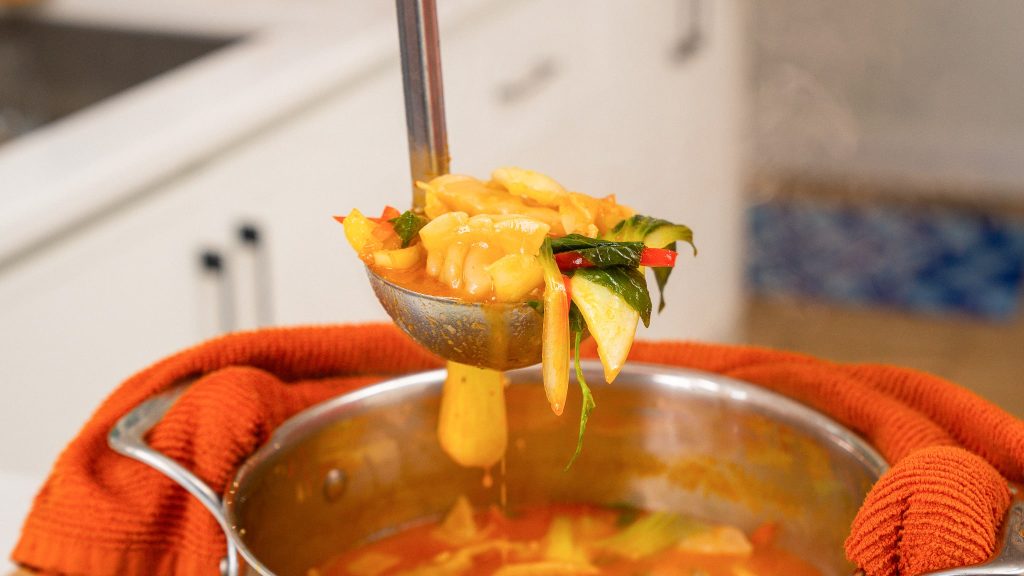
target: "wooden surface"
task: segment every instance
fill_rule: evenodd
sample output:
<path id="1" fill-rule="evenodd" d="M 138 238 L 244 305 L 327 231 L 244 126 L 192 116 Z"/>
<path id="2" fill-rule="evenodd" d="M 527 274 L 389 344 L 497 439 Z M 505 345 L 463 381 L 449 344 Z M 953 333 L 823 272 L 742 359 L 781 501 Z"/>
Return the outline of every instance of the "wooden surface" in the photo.
<path id="1" fill-rule="evenodd" d="M 987 322 L 963 316 L 914 314 L 890 309 L 845 307 L 795 299 L 756 297 L 750 300 L 743 320 L 744 342 L 806 353 L 841 362 L 887 363 L 914 368 L 938 375 L 970 389 L 1000 406 L 1015 416 L 1024 418 L 1024 394 L 1020 393 L 1021 369 L 1020 351 L 1024 349 L 1024 311 L 1005 323 Z"/>

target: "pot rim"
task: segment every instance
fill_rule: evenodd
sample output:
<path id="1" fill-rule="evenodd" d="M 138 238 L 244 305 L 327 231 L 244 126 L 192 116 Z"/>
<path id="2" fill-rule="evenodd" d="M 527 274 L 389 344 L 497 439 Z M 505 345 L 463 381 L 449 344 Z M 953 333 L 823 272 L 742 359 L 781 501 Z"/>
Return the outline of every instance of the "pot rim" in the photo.
<path id="1" fill-rule="evenodd" d="M 624 379 L 615 385 L 633 387 L 653 387 L 671 390 L 681 390 L 712 397 L 726 397 L 733 401 L 748 403 L 760 411 L 769 411 L 781 421 L 814 433 L 824 441 L 833 444 L 854 457 L 878 479 L 888 468 L 888 463 L 866 440 L 821 412 L 781 394 L 747 382 L 710 372 L 650 363 L 629 362 L 621 372 L 640 379 Z M 235 515 L 235 490 L 250 473 L 278 453 L 291 447 L 301 439 L 336 421 L 348 411 L 374 405 L 374 400 L 393 394 L 413 394 L 424 389 L 441 385 L 447 371 L 439 369 L 390 378 L 318 403 L 296 414 L 277 427 L 268 440 L 239 467 L 222 498 L 222 512 L 230 529 L 228 536 L 248 564 L 263 576 L 274 576 L 273 572 L 261 563 L 248 548 L 241 534 Z M 537 381 L 537 365 L 507 372 L 510 384 Z M 597 360 L 585 360 L 580 363 L 587 377 L 601 378 L 603 368 Z M 391 397 L 380 402 L 392 402 Z"/>

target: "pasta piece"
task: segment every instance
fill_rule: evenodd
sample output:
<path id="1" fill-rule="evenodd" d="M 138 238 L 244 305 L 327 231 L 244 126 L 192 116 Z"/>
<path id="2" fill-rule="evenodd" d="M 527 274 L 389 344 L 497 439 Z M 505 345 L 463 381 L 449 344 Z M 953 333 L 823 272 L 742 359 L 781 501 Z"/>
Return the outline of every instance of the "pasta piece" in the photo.
<path id="1" fill-rule="evenodd" d="M 508 254 L 489 265 L 486 270 L 491 276 L 494 288 L 495 297 L 498 302 L 521 302 L 530 294 L 543 284 L 543 270 L 536 256 L 530 256 L 523 254 Z"/>
<path id="2" fill-rule="evenodd" d="M 432 531 L 432 535 L 442 541 L 451 545 L 460 546 L 480 540 L 484 535 L 479 529 L 476 524 L 472 507 L 465 495 L 460 495 L 453 506 L 440 525 Z"/>
<path id="3" fill-rule="evenodd" d="M 586 550 L 574 542 L 573 533 L 573 523 L 571 518 L 564 516 L 557 516 L 552 520 L 545 538 L 546 544 L 544 554 L 545 559 L 555 561 L 579 564 L 587 564 L 589 560 Z"/>
<path id="4" fill-rule="evenodd" d="M 374 266 L 387 269 L 404 270 L 413 268 L 421 262 L 423 255 L 423 250 L 421 245 L 417 244 L 406 248 L 393 249 L 389 250 L 379 250 L 372 253 Z"/>
<path id="5" fill-rule="evenodd" d="M 418 233 L 427 254 L 426 263 L 426 273 L 451 288 L 461 290 L 468 299 L 480 301 L 490 299 L 495 293 L 491 265 L 507 255 L 517 255 L 535 257 L 550 229 L 545 223 L 528 217 L 513 215 L 480 215 L 470 216 L 463 212 L 449 212 L 439 216 L 425 225 Z M 540 282 L 535 273 L 520 282 L 533 278 L 536 282 L 531 286 L 502 287 L 503 301 L 512 293 L 525 294 L 539 286 Z"/>
<path id="6" fill-rule="evenodd" d="M 544 312 L 542 330 L 542 376 L 546 397 L 554 413 L 559 416 L 563 412 L 568 389 L 569 349 L 569 302 L 564 281 L 555 263 L 551 250 L 551 244 L 549 240 L 543 244 L 540 259 L 543 269 L 545 285 L 544 300 Z"/>

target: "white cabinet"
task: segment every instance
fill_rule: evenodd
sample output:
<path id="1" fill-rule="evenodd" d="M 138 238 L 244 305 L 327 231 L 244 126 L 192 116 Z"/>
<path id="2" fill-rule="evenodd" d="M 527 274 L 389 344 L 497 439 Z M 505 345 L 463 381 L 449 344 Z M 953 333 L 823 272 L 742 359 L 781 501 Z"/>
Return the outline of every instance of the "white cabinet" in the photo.
<path id="1" fill-rule="evenodd" d="M 164 355 L 212 334 L 217 315 L 216 286 L 210 286 L 197 262 L 211 223 L 203 199 L 194 195 L 165 195 L 157 193 L 125 211 L 124 216 L 99 224 L 6 271 L 0 279 L 0 379 L 5 399 L 0 405 L 0 458 L 5 470 L 34 473 L 43 472 L 97 404 L 118 382 Z"/>

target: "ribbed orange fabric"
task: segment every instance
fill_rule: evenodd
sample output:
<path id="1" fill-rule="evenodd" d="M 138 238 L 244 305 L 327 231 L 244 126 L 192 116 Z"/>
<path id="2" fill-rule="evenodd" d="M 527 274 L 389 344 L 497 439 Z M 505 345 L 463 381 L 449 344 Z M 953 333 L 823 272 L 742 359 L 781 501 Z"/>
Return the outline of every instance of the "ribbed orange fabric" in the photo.
<path id="1" fill-rule="evenodd" d="M 939 446 L 923 448 L 900 461 L 875 486 L 866 499 L 854 523 L 847 544 L 847 553 L 869 574 L 910 574 L 978 563 L 991 555 L 993 546 L 993 518 L 1001 518 L 1011 502 L 1005 479 L 983 459 L 961 448 Z"/>
<path id="2" fill-rule="evenodd" d="M 147 398 L 190 376 L 198 378 L 150 435 L 151 444 L 191 468 L 215 490 L 222 492 L 236 467 L 287 417 L 314 403 L 385 376 L 438 367 L 443 364 L 388 324 L 266 330 L 223 337 L 170 357 L 126 381 L 103 404 L 61 456 L 35 502 L 12 558 L 17 562 L 52 574 L 111 575 L 160 574 L 215 574 L 225 546 L 218 526 L 201 505 L 157 472 L 108 450 L 105 437 L 117 419 Z M 721 373 L 773 389 L 819 409 L 872 441 L 894 466 L 873 489 L 857 517 L 847 544 L 847 554 L 871 576 L 919 573 L 926 570 L 984 561 L 994 550 L 997 527 L 1010 501 L 1004 478 L 1024 481 L 1024 423 L 960 387 L 923 373 L 886 366 L 840 365 L 797 354 L 757 348 L 685 343 L 635 343 L 630 360 L 674 365 Z"/>

